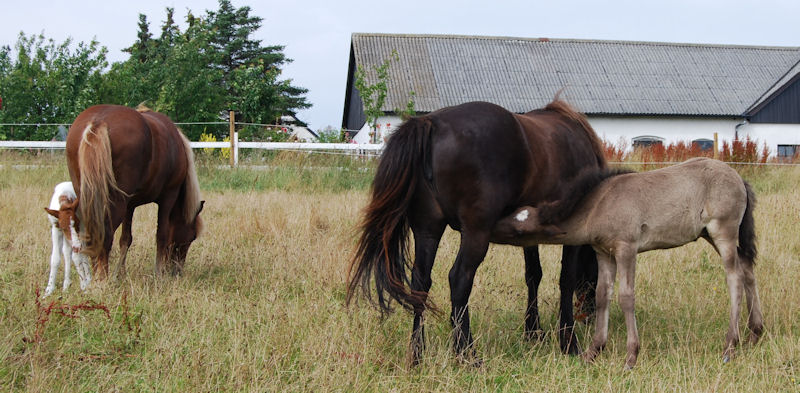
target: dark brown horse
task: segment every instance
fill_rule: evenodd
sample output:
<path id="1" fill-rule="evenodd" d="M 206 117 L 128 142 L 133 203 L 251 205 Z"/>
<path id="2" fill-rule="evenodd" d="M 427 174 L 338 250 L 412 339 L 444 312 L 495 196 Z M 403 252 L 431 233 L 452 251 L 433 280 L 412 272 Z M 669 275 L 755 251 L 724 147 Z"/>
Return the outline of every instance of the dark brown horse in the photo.
<path id="1" fill-rule="evenodd" d="M 454 348 L 457 354 L 475 358 L 469 320 L 468 301 L 476 271 L 486 254 L 494 224 L 521 205 L 560 198 L 562 184 L 586 167 L 602 168 L 606 166 L 601 143 L 584 117 L 557 99 L 544 109 L 517 116 L 494 104 L 475 102 L 447 108 L 406 121 L 390 138 L 383 152 L 373 184 L 371 201 L 365 210 L 361 236 L 350 268 L 347 302 L 360 287 L 369 299 L 374 288 L 379 308 L 385 313 L 391 311 L 391 300 L 414 312 L 414 318 L 409 359 L 412 365 L 418 363 L 424 347 L 423 311 L 432 306 L 428 299 L 432 268 L 440 239 L 447 225 L 461 232 L 461 245 L 455 262 L 449 273 L 452 306 L 451 319 L 454 329 Z M 586 272 L 596 280 L 596 259 L 591 248 L 565 247 L 562 259 L 559 337 L 562 350 L 574 354 L 581 352 L 573 331 L 572 300 L 579 272 Z M 528 304 L 525 320 L 526 337 L 540 336 L 537 302 L 537 291 L 542 275 L 537 246 L 524 248 Z M 415 259 L 412 267 L 408 261 L 408 229 L 414 233 Z"/>
<path id="2" fill-rule="evenodd" d="M 202 229 L 202 221 L 199 216 L 202 205 L 192 152 L 187 139 L 165 115 L 144 108 L 137 110 L 122 106 L 98 105 L 89 108 L 80 114 L 70 127 L 66 147 L 68 169 L 78 197 L 83 227 L 82 236 L 86 243 L 84 252 L 97 259 L 94 267 L 96 279 L 102 280 L 108 275 L 108 258 L 116 228 L 124 221 L 120 242 L 120 261 L 116 270 L 118 279 L 124 276 L 127 251 L 132 241 L 131 222 L 134 210 L 138 206 L 153 202 L 158 203 L 156 273 L 160 275 L 168 271 L 178 275 L 182 270 L 189 247 Z"/>

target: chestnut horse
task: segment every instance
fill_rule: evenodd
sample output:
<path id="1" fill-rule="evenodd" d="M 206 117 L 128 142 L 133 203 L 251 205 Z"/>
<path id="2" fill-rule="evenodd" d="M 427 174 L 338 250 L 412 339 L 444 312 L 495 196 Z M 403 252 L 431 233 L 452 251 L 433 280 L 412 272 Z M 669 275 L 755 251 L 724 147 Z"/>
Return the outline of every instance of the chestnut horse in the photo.
<path id="1" fill-rule="evenodd" d="M 108 275 L 108 259 L 116 228 L 124 221 L 120 242 L 120 261 L 116 270 L 117 278 L 125 276 L 125 259 L 132 240 L 131 225 L 134 209 L 141 205 L 154 202 L 158 205 L 156 240 L 156 275 L 162 275 L 168 271 L 174 275 L 181 273 L 189 247 L 202 229 L 202 221 L 199 216 L 202 205 L 192 152 L 188 141 L 167 116 L 144 108 L 136 110 L 124 106 L 99 105 L 88 108 L 77 116 L 69 130 L 66 146 L 68 169 L 79 199 L 79 212 L 83 223 L 84 252 L 97 259 L 94 267 L 96 279 L 101 280 Z"/>
<path id="2" fill-rule="evenodd" d="M 468 302 L 476 270 L 486 255 L 492 229 L 496 222 L 520 206 L 560 197 L 561 184 L 587 167 L 604 168 L 606 164 L 601 143 L 584 116 L 557 98 L 545 108 L 520 115 L 514 114 L 492 103 L 474 102 L 446 108 L 407 121 L 388 139 L 373 182 L 371 200 L 366 208 L 359 242 L 349 270 L 347 300 L 348 304 L 359 289 L 371 300 L 373 288 L 377 296 L 377 305 L 382 313 L 390 312 L 392 299 L 414 314 L 409 359 L 411 365 L 418 364 L 424 348 L 423 312 L 432 307 L 427 295 L 432 284 L 431 272 L 439 242 L 447 225 L 461 232 L 460 250 L 449 274 L 451 294 L 454 349 L 459 357 L 470 357 L 476 365 L 481 363 L 475 355 L 470 327 Z M 565 247 L 562 259 L 559 337 L 562 351 L 574 354 L 581 352 L 573 331 L 572 301 L 579 273 L 586 273 L 596 281 L 596 257 L 590 247 Z M 537 246 L 524 248 L 528 305 L 525 318 L 525 337 L 541 336 L 536 295 L 542 275 Z M 408 230 L 413 231 L 415 250 L 413 267 L 408 261 Z"/>

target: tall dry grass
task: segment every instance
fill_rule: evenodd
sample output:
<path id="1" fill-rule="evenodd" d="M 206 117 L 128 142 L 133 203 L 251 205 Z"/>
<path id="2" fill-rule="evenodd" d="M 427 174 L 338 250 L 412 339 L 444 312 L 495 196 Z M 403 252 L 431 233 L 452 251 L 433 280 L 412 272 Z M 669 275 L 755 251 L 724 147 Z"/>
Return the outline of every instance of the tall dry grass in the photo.
<path id="1" fill-rule="evenodd" d="M 399 311 L 381 322 L 378 313 L 363 302 L 347 309 L 344 304 L 346 270 L 354 244 L 360 209 L 366 203 L 367 186 L 351 184 L 333 192 L 323 190 L 325 174 L 307 173 L 308 180 L 262 187 L 266 170 L 232 174 L 249 180 L 242 185 L 212 186 L 204 192 L 206 232 L 190 250 L 184 276 L 159 280 L 153 278 L 155 206 L 140 207 L 134 218 L 134 242 L 128 256 L 128 278 L 123 282 L 94 283 L 86 294 L 75 285 L 66 293 L 57 292 L 36 307 L 35 290 L 45 285 L 50 242 L 44 210 L 54 185 L 66 178 L 66 170 L 55 158 L 50 167 L 15 169 L 2 162 L 0 176 L 0 391 L 13 391 L 459 391 L 797 391 L 800 387 L 800 271 L 798 234 L 800 169 L 768 168 L 746 174 L 760 196 L 756 214 L 760 253 L 756 271 L 764 312 L 766 331 L 763 341 L 755 347 L 743 346 L 731 364 L 721 364 L 721 351 L 728 318 L 728 296 L 720 260 L 709 245 L 700 241 L 680 248 L 640 254 L 636 282 L 637 312 L 642 348 L 637 369 L 624 373 L 625 325 L 615 298 L 611 308 L 609 347 L 592 366 L 559 353 L 555 334 L 558 299 L 559 248 L 551 246 L 541 248 L 544 273 L 540 301 L 543 324 L 550 333 L 542 343 L 523 340 L 523 311 L 526 296 L 521 250 L 505 246 L 492 246 L 477 275 L 471 299 L 473 331 L 484 366 L 479 370 L 456 363 L 450 349 L 450 326 L 446 318 L 429 318 L 427 355 L 419 367 L 408 372 L 403 364 L 411 326 L 411 316 Z M 458 249 L 458 234 L 448 230 L 437 255 L 432 296 L 437 304 L 449 309 L 448 271 Z M 90 301 L 108 307 L 109 315 L 97 310 L 76 311 L 76 319 L 53 312 L 42 322 L 46 306 L 77 305 Z M 201 185 L 226 176 L 207 166 L 201 170 Z M 579 325 L 581 344 L 588 344 L 593 326 Z"/>

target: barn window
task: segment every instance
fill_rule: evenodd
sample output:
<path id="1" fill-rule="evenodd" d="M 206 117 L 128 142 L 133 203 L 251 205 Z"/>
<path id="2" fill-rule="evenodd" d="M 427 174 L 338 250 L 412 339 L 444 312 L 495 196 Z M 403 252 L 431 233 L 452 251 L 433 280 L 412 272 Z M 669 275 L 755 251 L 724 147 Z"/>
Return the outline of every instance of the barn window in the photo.
<path id="1" fill-rule="evenodd" d="M 697 148 L 702 151 L 707 151 L 712 150 L 714 145 L 713 140 L 707 139 L 697 139 L 692 141 L 692 148 L 698 147 Z"/>
<path id="2" fill-rule="evenodd" d="M 663 145 L 664 139 L 656 136 L 639 136 L 633 138 L 633 148 L 644 148 L 649 147 L 655 145 Z"/>
<path id="3" fill-rule="evenodd" d="M 800 151 L 800 145 L 778 145 L 777 156 L 779 160 L 791 159 L 797 156 Z"/>

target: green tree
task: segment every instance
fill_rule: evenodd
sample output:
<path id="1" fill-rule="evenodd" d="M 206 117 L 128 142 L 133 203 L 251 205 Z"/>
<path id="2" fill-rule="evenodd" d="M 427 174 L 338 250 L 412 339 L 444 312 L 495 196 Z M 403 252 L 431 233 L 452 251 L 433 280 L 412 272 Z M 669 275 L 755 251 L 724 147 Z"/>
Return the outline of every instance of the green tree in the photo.
<path id="1" fill-rule="evenodd" d="M 53 39 L 46 39 L 42 34 L 29 37 L 20 32 L 15 48 L 15 55 L 12 61 L 10 48 L 6 47 L 0 51 L 0 94 L 3 98 L 3 108 L 0 112 L 0 122 L 9 123 L 69 123 L 85 108 L 98 102 L 98 95 L 102 82 L 102 70 L 107 67 L 106 50 L 95 40 L 88 44 L 81 42 L 75 45 L 68 39 L 58 45 Z M 19 127 L 4 137 L 23 140 L 49 140 L 55 135 L 56 128 L 38 127 Z"/>
<path id="2" fill-rule="evenodd" d="M 210 39 L 210 46 L 215 55 L 214 65 L 223 72 L 224 84 L 228 94 L 227 103 L 229 108 L 241 112 L 243 120 L 253 122 L 272 122 L 282 114 L 296 115 L 296 110 L 311 107 L 304 96 L 308 89 L 293 86 L 290 80 L 280 80 L 281 66 L 293 60 L 284 57 L 283 46 L 262 46 L 260 41 L 251 37 L 261 26 L 263 19 L 256 16 L 251 16 L 249 7 L 234 8 L 229 0 L 219 0 L 219 10 L 207 12 L 207 22 L 212 35 Z"/>

